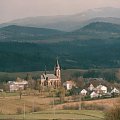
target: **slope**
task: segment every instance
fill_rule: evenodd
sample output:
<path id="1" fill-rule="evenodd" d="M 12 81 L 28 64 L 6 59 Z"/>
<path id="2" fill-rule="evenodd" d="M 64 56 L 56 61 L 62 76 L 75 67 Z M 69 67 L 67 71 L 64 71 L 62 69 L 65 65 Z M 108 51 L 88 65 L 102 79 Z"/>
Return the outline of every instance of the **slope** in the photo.
<path id="1" fill-rule="evenodd" d="M 120 66 L 120 51 L 120 38 L 119 26 L 114 24 L 109 23 L 105 23 L 95 22 L 97 23 L 92 23 L 81 29 L 72 32 L 66 33 L 64 33 L 60 35 L 51 35 L 50 37 L 46 37 L 45 40 L 47 42 L 41 42 L 40 37 L 36 37 L 36 33 L 31 35 L 33 36 L 32 41 L 31 43 L 31 38 L 30 37 L 26 35 L 24 39 L 23 38 L 24 42 L 20 42 L 23 35 L 19 34 L 15 39 L 11 38 L 15 36 L 12 34 L 10 41 L 6 36 L 6 42 L 0 42 L 0 71 L 29 71 L 44 70 L 44 66 L 46 65 L 48 70 L 53 70 L 56 56 L 59 56 L 62 69 L 71 68 L 82 68 L 86 69 L 91 68 L 111 68 L 115 67 L 119 68 Z M 34 41 L 38 41 L 39 42 L 34 43 L 32 42 Z M 10 28 L 9 31 L 13 31 Z M 54 39 L 57 42 L 53 42 Z M 7 37 L 7 33 L 6 31 L 6 35 Z"/>
<path id="2" fill-rule="evenodd" d="M 32 40 L 36 40 L 41 38 L 41 39 L 45 37 L 50 37 L 50 36 L 63 34 L 64 32 L 53 29 L 41 28 L 29 27 L 21 26 L 12 25 L 8 26 L 5 27 L 1 28 L 0 29 L 0 40 L 5 41 L 5 40 L 8 41 L 15 40 L 13 41 L 24 40 L 26 39 L 26 41 L 29 40 L 27 41 Z"/>

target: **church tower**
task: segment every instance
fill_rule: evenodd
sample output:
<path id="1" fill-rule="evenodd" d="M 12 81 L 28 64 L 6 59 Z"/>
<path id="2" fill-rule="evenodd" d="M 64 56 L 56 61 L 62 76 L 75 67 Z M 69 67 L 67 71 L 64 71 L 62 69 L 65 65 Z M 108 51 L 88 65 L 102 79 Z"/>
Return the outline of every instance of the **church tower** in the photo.
<path id="1" fill-rule="evenodd" d="M 57 58 L 56 60 L 56 64 L 54 69 L 55 75 L 55 76 L 61 80 L 61 73 L 60 66 Z"/>

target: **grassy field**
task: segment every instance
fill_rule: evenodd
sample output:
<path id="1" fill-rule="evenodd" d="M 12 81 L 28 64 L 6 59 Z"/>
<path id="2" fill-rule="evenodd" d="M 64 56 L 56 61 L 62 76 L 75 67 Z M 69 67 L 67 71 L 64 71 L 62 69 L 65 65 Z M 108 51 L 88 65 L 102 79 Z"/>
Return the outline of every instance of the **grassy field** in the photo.
<path id="1" fill-rule="evenodd" d="M 17 110 L 19 109 L 23 109 L 24 103 L 26 106 L 26 112 L 28 113 L 32 111 L 34 105 L 35 110 L 36 108 L 37 110 L 35 111 L 50 109 L 54 106 L 52 105 L 53 101 L 53 98 L 51 97 L 46 97 L 39 95 L 35 96 L 35 95 L 26 96 L 22 96 L 22 97 L 20 100 L 19 92 L 17 93 L 9 93 L 3 94 L 5 95 L 0 94 L 0 114 L 15 114 L 20 111 Z M 114 106 L 115 102 L 116 104 L 117 102 L 120 98 L 111 98 L 109 99 L 104 99 L 88 101 L 83 101 L 82 103 L 86 104 L 84 105 L 90 104 L 103 106 L 110 107 Z M 61 104 L 56 105 L 53 107 L 58 110 L 63 109 L 64 105 L 68 106 L 73 105 L 79 105 L 79 101 L 77 102 L 69 102 Z M 56 100 L 60 99 L 56 97 L 55 100 Z M 67 97 L 64 99 L 68 99 Z M 22 113 L 22 110 L 21 111 Z"/>
<path id="2" fill-rule="evenodd" d="M 46 119 L 65 119 L 63 120 L 72 119 L 83 119 L 92 120 L 90 119 L 98 120 L 102 119 L 104 116 L 103 112 L 99 111 L 87 110 L 61 110 L 57 109 L 57 105 L 56 104 L 53 109 L 53 105 L 51 103 L 53 102 L 53 98 L 46 98 L 39 96 L 22 96 L 22 99 L 19 98 L 19 94 L 11 93 L 7 93 L 5 97 L 0 96 L 0 118 L 1 120 L 8 119 L 8 118 L 13 120 L 15 119 L 19 119 L 21 120 L 25 118 L 26 119 L 36 120 L 41 119 L 41 120 Z M 35 112 L 33 112 L 33 107 L 34 109 Z M 25 110 L 25 115 L 24 113 Z M 61 105 L 62 107 L 62 104 Z"/>
<path id="3" fill-rule="evenodd" d="M 32 120 L 37 120 L 42 119 L 40 120 L 46 119 L 53 120 L 51 119 L 56 119 L 61 120 L 59 119 L 70 120 L 84 120 L 82 119 L 87 120 L 103 120 L 104 118 L 104 113 L 100 111 L 86 110 L 53 110 L 51 111 L 45 111 L 30 113 L 18 115 L 0 115 L 0 119 L 9 119 L 7 118 L 11 119 L 15 119 L 19 120 L 17 119 L 23 120 L 21 119 Z"/>
<path id="4" fill-rule="evenodd" d="M 25 118 L 27 120 L 27 119 L 31 120 L 35 120 L 42 119 L 40 120 L 47 119 L 62 119 L 67 120 L 69 119 L 74 120 L 78 119 L 91 120 L 102 120 L 104 117 L 104 113 L 103 111 L 95 110 L 62 110 L 64 107 L 64 105 L 69 106 L 74 105 L 78 105 L 81 103 L 77 102 L 70 102 L 62 104 L 54 105 L 54 108 L 53 105 L 53 98 L 47 97 L 46 98 L 39 95 L 39 96 L 32 95 L 28 96 L 22 96 L 22 97 L 20 100 L 19 93 L 6 93 L 5 97 L 1 96 L 0 97 L 0 118 L 1 120 L 8 119 L 8 118 L 12 120 L 19 119 L 21 120 Z M 84 101 L 84 103 L 85 105 L 90 104 L 104 106 L 108 107 L 112 107 L 119 99 L 120 98 L 114 98 L 110 99 L 105 99 L 89 101 Z M 59 99 L 57 98 L 56 98 L 54 99 Z"/>
<path id="5" fill-rule="evenodd" d="M 26 112 L 29 113 L 33 111 L 33 107 L 35 110 L 36 111 L 38 111 L 46 109 L 50 109 L 51 107 L 50 102 L 52 102 L 52 98 L 45 98 L 37 96 L 22 96 L 22 99 L 19 98 L 19 95 L 15 95 L 17 96 L 10 96 L 3 98 L 4 97 L 0 97 L 0 114 L 5 114 L 3 115 L 10 114 L 19 114 L 23 113 L 23 108 L 25 103 Z"/>

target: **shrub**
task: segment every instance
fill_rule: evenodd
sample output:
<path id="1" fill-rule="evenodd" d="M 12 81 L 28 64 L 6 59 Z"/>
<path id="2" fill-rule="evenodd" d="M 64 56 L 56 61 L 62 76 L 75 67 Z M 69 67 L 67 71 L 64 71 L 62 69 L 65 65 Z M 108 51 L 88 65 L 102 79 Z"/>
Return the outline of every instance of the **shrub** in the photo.
<path id="1" fill-rule="evenodd" d="M 102 111 L 106 109 L 106 107 L 101 105 L 88 104 L 81 103 L 83 104 L 81 104 L 82 109 L 87 110 L 101 110 Z"/>
<path id="2" fill-rule="evenodd" d="M 115 106 L 115 107 L 107 111 L 105 115 L 105 120 L 120 120 L 120 106 Z"/>
<path id="3" fill-rule="evenodd" d="M 77 104 L 73 105 L 64 105 L 63 108 L 65 110 L 78 110 L 79 109 L 79 105 Z"/>
<path id="4" fill-rule="evenodd" d="M 42 111 L 41 110 L 41 108 L 37 106 L 35 107 L 34 108 L 34 112 Z"/>
<path id="5" fill-rule="evenodd" d="M 17 108 L 17 114 L 22 114 L 23 112 L 22 108 L 18 107 L 20 108 Z"/>

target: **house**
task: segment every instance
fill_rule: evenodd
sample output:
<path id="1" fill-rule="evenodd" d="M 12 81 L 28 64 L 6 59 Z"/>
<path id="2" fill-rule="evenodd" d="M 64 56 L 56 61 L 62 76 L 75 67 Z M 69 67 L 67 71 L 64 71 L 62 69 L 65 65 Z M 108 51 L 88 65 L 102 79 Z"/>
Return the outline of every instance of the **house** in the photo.
<path id="1" fill-rule="evenodd" d="M 19 78 L 17 78 L 16 81 L 8 81 L 9 91 L 12 92 L 20 90 L 18 89 L 24 90 L 25 88 L 26 86 L 27 88 L 28 82 L 26 80 Z"/>
<path id="2" fill-rule="evenodd" d="M 56 64 L 54 68 L 54 74 L 47 74 L 45 69 L 45 73 L 42 74 L 40 78 L 40 84 L 41 86 L 45 86 L 50 87 L 57 88 L 61 86 L 61 73 L 60 66 L 58 62 L 58 60 L 57 58 Z"/>
<path id="3" fill-rule="evenodd" d="M 92 98 L 96 98 L 100 95 L 94 91 L 90 94 L 91 99 Z"/>
<path id="4" fill-rule="evenodd" d="M 120 94 L 120 91 L 114 87 L 114 89 L 110 92 L 113 93 Z"/>
<path id="5" fill-rule="evenodd" d="M 89 91 L 93 91 L 94 87 L 93 84 L 90 84 L 90 86 L 88 88 Z"/>
<path id="6" fill-rule="evenodd" d="M 0 92 L 3 92 L 5 90 L 1 89 L 0 88 Z"/>
<path id="7" fill-rule="evenodd" d="M 63 85 L 67 90 L 71 90 L 74 85 L 75 87 L 75 83 L 74 82 L 70 80 L 71 81 L 67 81 L 63 83 Z"/>
<path id="8" fill-rule="evenodd" d="M 102 85 L 98 85 L 94 90 L 97 92 L 95 93 L 101 94 L 99 93 L 105 94 L 103 93 L 107 93 L 107 87 Z"/>
<path id="9" fill-rule="evenodd" d="M 88 91 L 84 89 L 80 92 L 82 94 L 80 95 L 86 96 L 87 92 Z"/>

